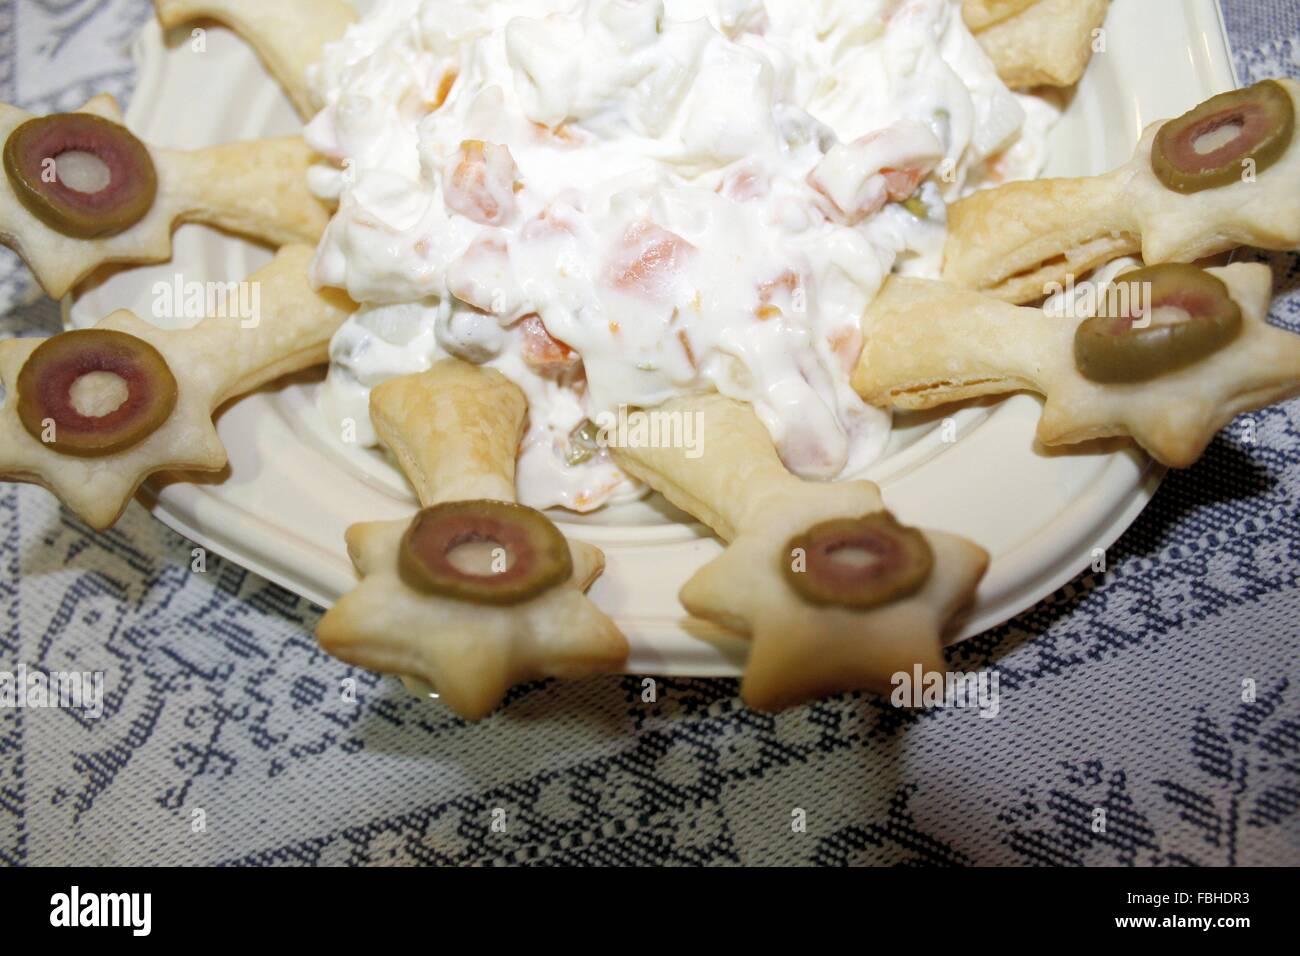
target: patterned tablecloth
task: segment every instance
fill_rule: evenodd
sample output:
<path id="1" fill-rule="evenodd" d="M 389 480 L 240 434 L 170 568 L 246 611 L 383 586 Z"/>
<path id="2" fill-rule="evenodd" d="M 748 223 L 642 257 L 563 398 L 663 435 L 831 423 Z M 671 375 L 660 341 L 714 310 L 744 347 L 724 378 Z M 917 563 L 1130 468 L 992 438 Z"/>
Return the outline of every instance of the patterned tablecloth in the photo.
<path id="1" fill-rule="evenodd" d="M 320 610 L 228 562 L 213 559 L 203 575 L 190 572 L 190 546 L 134 504 L 116 530 L 93 535 L 38 488 L 0 484 L 0 669 L 105 671 L 103 715 L 94 720 L 73 709 L 0 709 L 0 860 L 9 863 L 712 863 L 1258 864 L 1300 861 L 1300 401 L 1256 414 L 1253 443 L 1239 426 L 1223 432 L 1196 467 L 1169 477 L 1145 513 L 1112 551 L 1107 572 L 1081 577 L 1032 611 L 950 653 L 955 669 L 994 668 L 1000 680 L 1000 713 L 990 720 L 971 710 L 900 711 L 867 696 L 845 696 L 771 717 L 743 709 L 731 681 L 661 680 L 657 703 L 643 703 L 638 678 L 518 687 L 502 712 L 476 726 L 408 697 L 396 682 L 349 669 L 319 652 L 312 634 Z M 133 78 L 129 46 L 151 9 L 139 0 L 0 0 L 0 98 L 39 113 L 74 107 L 100 89 L 128 98 Z M 1300 5 L 1293 0 L 1225 0 L 1224 11 L 1242 83 L 1300 71 Z M 0 335 L 49 333 L 58 313 L 7 254 L 0 267 Z M 1278 256 L 1275 321 L 1300 332 L 1300 263 Z M 340 680 L 357 680 L 358 703 L 341 701 Z"/>

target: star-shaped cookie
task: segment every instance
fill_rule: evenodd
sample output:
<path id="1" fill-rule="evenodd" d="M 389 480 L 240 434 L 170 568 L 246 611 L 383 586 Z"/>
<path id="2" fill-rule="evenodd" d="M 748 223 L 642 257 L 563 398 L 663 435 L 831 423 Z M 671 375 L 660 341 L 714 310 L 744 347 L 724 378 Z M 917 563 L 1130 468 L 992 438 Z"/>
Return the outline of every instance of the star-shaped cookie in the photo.
<path id="1" fill-rule="evenodd" d="M 276 246 L 291 243 L 316 243 L 328 223 L 330 212 L 307 188 L 307 172 L 316 157 L 299 136 L 229 144 L 189 152 L 146 147 L 157 175 L 157 193 L 152 205 L 139 221 L 118 234 L 88 240 L 63 234 L 36 217 L 18 199 L 8 175 L 0 175 L 0 241 L 13 248 L 26 262 L 49 296 L 60 298 L 102 263 L 141 263 L 165 261 L 171 254 L 171 237 L 174 226 L 183 220 L 204 223 Z M 122 125 L 122 115 L 111 95 L 99 95 L 78 110 Z M 6 141 L 18 126 L 32 118 L 27 112 L 7 104 L 0 104 L 0 142 Z"/>
<path id="2" fill-rule="evenodd" d="M 627 656 L 627 643 L 617 628 L 583 593 L 604 569 L 603 556 L 594 546 L 570 541 L 574 572 L 568 580 L 519 605 L 497 607 L 431 594 L 408 585 L 399 572 L 399 550 L 410 521 L 354 524 L 347 532 L 348 551 L 362 580 L 321 619 L 316 633 L 324 649 L 335 657 L 375 671 L 416 677 L 432 687 L 450 708 L 467 720 L 481 719 L 493 711 L 513 684 L 545 677 L 577 677 L 616 670 Z"/>
<path id="3" fill-rule="evenodd" d="M 1053 284 L 1062 285 L 1113 259 L 1140 252 L 1146 263 L 1191 262 L 1243 245 L 1275 250 L 1300 249 L 1300 135 L 1295 135 L 1276 163 L 1256 172 L 1243 165 L 1241 176 L 1228 184 L 1184 195 L 1165 186 L 1152 169 L 1152 148 L 1163 121 L 1146 128 L 1129 163 L 1097 177 L 1031 180 L 979 191 L 950 206 L 943 279 L 953 287 L 975 289 L 1013 303 L 1041 300 Z M 1287 79 L 1276 81 L 1287 93 L 1300 114 L 1300 83 Z"/>
<path id="4" fill-rule="evenodd" d="M 344 0 L 155 0 L 156 15 L 163 28 L 170 28 L 202 18 L 209 18 L 224 23 L 240 34 L 257 52 L 270 72 L 280 83 L 304 119 L 310 119 L 322 104 L 316 103 L 308 81 L 308 68 L 319 59 L 326 44 L 339 38 L 357 17 L 355 9 Z"/>
<path id="5" fill-rule="evenodd" d="M 978 396 L 1029 389 L 1047 397 L 1036 435 L 1045 445 L 1068 444 L 1115 435 L 1129 435 L 1159 461 L 1177 468 L 1195 463 L 1216 432 L 1238 414 L 1300 394 L 1300 337 L 1267 324 L 1272 279 L 1269 267 L 1258 263 L 1240 263 L 1204 271 L 1221 280 L 1241 310 L 1242 326 L 1235 338 L 1198 362 L 1143 382 L 1104 384 L 1086 379 L 1075 365 L 1074 338 L 1082 317 L 1062 318 L 928 280 L 892 277 L 864 316 L 864 347 L 852 382 L 868 403 L 909 409 L 925 409 Z"/>
<path id="6" fill-rule="evenodd" d="M 528 599 L 513 604 L 495 604 L 422 588 L 401 571 L 403 541 L 412 521 L 355 524 L 347 532 L 348 549 L 361 581 L 338 601 L 321 620 L 316 633 L 324 650 L 341 659 L 369 669 L 415 678 L 434 688 L 442 700 L 459 715 L 472 721 L 490 715 L 513 684 L 546 677 L 576 677 L 618 670 L 627 656 L 627 642 L 617 628 L 583 593 L 603 570 L 603 554 L 590 544 L 567 541 L 573 573 Z M 379 435 L 407 474 L 424 508 L 451 502 L 514 502 L 514 464 L 527 410 L 523 393 L 500 373 L 457 360 L 444 360 L 422 373 L 390 380 L 371 392 L 371 415 Z"/>
<path id="7" fill-rule="evenodd" d="M 750 638 L 752 646 L 740 689 L 745 702 L 756 709 L 775 710 L 834 693 L 858 689 L 887 690 L 892 676 L 920 664 L 927 670 L 943 670 L 943 636 L 957 614 L 969 604 L 988 564 L 988 555 L 976 545 L 950 534 L 923 532 L 933 556 L 933 568 L 917 591 L 868 609 L 811 603 L 790 584 L 785 567 L 796 560 L 789 543 L 808 529 L 824 522 L 876 514 L 884 510 L 878 487 L 866 481 L 827 483 L 801 481 L 784 468 L 763 425 L 748 406 L 715 394 L 675 399 L 656 410 L 668 414 L 699 415 L 697 433 L 703 436 L 703 454 L 696 458 L 677 448 L 615 448 L 620 466 L 714 529 L 729 544 L 724 554 L 702 567 L 683 587 L 679 598 L 690 613 Z"/>
<path id="8" fill-rule="evenodd" d="M 259 286 L 260 317 L 211 317 L 186 330 L 163 330 L 122 309 L 112 314 L 93 328 L 125 333 L 149 344 L 160 353 L 176 382 L 176 402 L 163 424 L 133 445 L 112 453 L 88 457 L 64 453 L 28 431 L 19 415 L 19 376 L 27 360 L 46 339 L 22 338 L 0 341 L 0 377 L 5 387 L 5 402 L 0 408 L 0 479 L 37 483 L 47 488 L 91 526 L 99 530 L 114 524 L 143 480 L 160 470 L 218 471 L 228 459 L 211 420 L 214 411 L 226 401 L 288 373 L 327 361 L 329 339 L 355 307 L 341 292 L 317 292 L 309 286 L 307 269 L 314 251 L 308 246 L 285 246 L 270 264 L 246 280 Z"/>
<path id="9" fill-rule="evenodd" d="M 1096 31 L 1105 21 L 1109 0 L 964 0 L 962 7 L 963 19 L 993 63 L 1000 78 L 1012 89 L 1026 89 L 1039 86 L 1071 86 L 1079 80 L 1091 59 Z"/>

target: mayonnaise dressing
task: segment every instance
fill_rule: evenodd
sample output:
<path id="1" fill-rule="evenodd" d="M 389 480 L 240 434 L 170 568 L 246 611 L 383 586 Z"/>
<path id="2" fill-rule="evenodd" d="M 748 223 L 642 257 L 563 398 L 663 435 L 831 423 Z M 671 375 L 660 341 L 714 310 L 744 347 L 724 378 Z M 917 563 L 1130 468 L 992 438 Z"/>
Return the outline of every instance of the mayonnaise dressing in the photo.
<path id="1" fill-rule="evenodd" d="M 602 452 L 586 453 L 570 436 L 587 419 L 709 388 L 752 404 L 790 469 L 823 479 L 856 475 L 878 455 L 889 435 L 888 415 L 861 402 L 848 383 L 861 343 L 858 319 L 891 270 L 937 276 L 944 235 L 942 201 L 955 199 L 974 183 L 1036 175 L 1052 109 L 1008 91 L 962 22 L 953 0 L 380 0 L 315 66 L 312 79 L 325 108 L 307 127 L 308 143 L 339 165 L 313 170 L 313 189 L 340 202 L 315 258 L 315 282 L 345 289 L 362 306 L 334 338 L 326 399 L 331 415 L 354 422 L 359 440 L 373 444 L 365 400 L 373 385 L 452 355 L 500 369 L 526 392 L 531 416 L 517 471 L 522 502 L 585 511 L 639 491 Z"/>

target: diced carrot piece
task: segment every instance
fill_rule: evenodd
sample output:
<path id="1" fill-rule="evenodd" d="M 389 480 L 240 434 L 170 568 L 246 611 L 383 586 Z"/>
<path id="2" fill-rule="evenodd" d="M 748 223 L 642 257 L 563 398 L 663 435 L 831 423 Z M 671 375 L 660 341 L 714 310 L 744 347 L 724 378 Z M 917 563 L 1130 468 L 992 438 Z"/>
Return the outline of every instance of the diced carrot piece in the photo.
<path id="1" fill-rule="evenodd" d="M 528 367 L 538 374 L 556 376 L 575 367 L 580 361 L 578 354 L 568 346 L 550 335 L 540 317 L 535 313 L 524 317 L 519 324 L 522 346 L 522 356 Z"/>
<path id="2" fill-rule="evenodd" d="M 631 226 L 624 235 L 622 244 L 610 269 L 610 282 L 614 287 L 655 299 L 663 297 L 677 277 L 684 259 L 694 252 L 694 247 L 683 238 L 652 223 L 644 222 Z"/>
<path id="3" fill-rule="evenodd" d="M 477 222 L 490 225 L 500 225 L 510 218 L 515 210 L 514 195 L 518 172 L 507 147 L 475 140 L 467 140 L 462 143 L 455 160 L 455 164 L 444 186 L 444 198 L 448 208 Z"/>

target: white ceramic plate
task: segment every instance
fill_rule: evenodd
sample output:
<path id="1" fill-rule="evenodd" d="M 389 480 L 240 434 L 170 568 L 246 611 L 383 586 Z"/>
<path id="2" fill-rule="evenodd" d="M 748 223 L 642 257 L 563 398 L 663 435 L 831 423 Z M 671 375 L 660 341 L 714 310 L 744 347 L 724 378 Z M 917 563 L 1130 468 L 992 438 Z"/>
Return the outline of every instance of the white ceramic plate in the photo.
<path id="1" fill-rule="evenodd" d="M 900 418 L 888 451 L 869 475 L 881 484 L 887 503 L 904 522 L 959 533 L 985 546 L 994 558 L 961 637 L 971 636 L 1008 619 L 1057 589 L 1091 562 L 1094 548 L 1109 546 L 1136 517 L 1159 484 L 1160 470 L 1123 443 L 1074 453 L 1048 454 L 1032 442 L 1040 403 L 1025 395 L 956 412 L 957 442 L 941 441 L 941 415 Z M 222 412 L 218 429 L 231 457 L 227 473 L 199 484 L 154 484 L 144 492 L 156 516 L 186 537 L 326 607 L 355 582 L 342 540 L 345 527 L 356 521 L 405 517 L 415 504 L 400 475 L 377 455 L 337 443 L 316 408 L 319 375 L 245 397 Z M 1115 0 L 1106 26 L 1105 49 L 1093 61 L 1053 139 L 1049 175 L 1098 173 L 1127 159 L 1144 124 L 1179 113 L 1235 83 L 1218 10 L 1213 0 Z M 564 530 L 599 545 L 607 555 L 607 570 L 591 591 L 594 599 L 626 631 L 632 646 L 628 672 L 704 676 L 735 675 L 743 662 L 745 644 L 686 617 L 675 596 L 687 576 L 721 549 L 705 529 L 654 500 L 585 517 L 556 515 Z M 205 51 L 195 52 L 188 29 L 165 37 L 152 23 L 139 39 L 140 82 L 126 118 L 136 133 L 161 146 L 190 147 L 296 131 L 300 126 L 274 81 L 237 37 L 216 26 L 207 30 Z M 90 322 L 122 306 L 149 317 L 154 282 L 240 279 L 270 258 L 266 250 L 199 227 L 184 227 L 177 235 L 173 262 L 119 273 L 86 290 L 73 308 L 74 319 Z"/>

